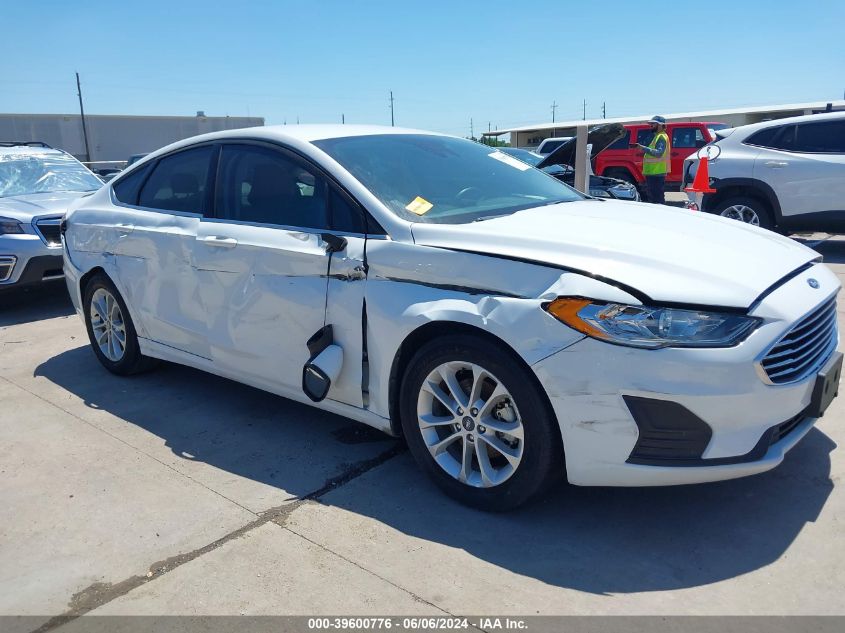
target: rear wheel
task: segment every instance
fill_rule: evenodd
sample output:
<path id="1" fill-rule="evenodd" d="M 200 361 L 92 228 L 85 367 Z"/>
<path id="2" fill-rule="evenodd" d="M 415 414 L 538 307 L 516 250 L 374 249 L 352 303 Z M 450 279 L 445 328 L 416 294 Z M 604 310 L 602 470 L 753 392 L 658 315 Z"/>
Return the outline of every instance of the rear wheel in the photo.
<path id="1" fill-rule="evenodd" d="M 119 375 L 128 375 L 141 372 L 154 366 L 158 362 L 141 354 L 135 328 L 122 297 L 110 279 L 105 274 L 98 274 L 91 279 L 85 287 L 83 304 L 86 327 L 93 351 L 102 365 L 112 372 Z"/>
<path id="2" fill-rule="evenodd" d="M 511 355 L 483 340 L 464 335 L 441 338 L 422 347 L 410 362 L 402 384 L 400 405 L 403 431 L 413 456 L 422 469 L 449 495 L 466 504 L 486 510 L 501 511 L 514 508 L 537 496 L 552 482 L 565 472 L 558 427 L 548 405 L 532 378 Z"/>
<path id="3" fill-rule="evenodd" d="M 719 202 L 715 207 L 714 212 L 724 217 L 732 219 L 771 230 L 775 227 L 772 219 L 772 215 L 768 205 L 759 199 L 747 196 L 736 196 L 727 198 Z"/>

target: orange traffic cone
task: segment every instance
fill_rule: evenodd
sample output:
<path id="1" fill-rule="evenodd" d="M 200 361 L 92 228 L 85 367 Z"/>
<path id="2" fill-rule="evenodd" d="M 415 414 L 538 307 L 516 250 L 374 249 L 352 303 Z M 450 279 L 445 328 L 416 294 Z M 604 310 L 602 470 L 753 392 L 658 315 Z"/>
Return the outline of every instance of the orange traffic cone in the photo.
<path id="1" fill-rule="evenodd" d="M 700 158 L 700 164 L 697 170 L 691 187 L 686 187 L 684 191 L 692 193 L 714 193 L 717 191 L 710 187 L 708 160 L 707 156 Z"/>

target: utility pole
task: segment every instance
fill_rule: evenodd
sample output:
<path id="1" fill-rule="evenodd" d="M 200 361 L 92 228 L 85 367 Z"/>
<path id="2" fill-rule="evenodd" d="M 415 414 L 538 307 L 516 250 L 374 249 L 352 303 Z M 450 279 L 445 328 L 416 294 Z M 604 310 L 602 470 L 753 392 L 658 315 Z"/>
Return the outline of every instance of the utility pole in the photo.
<path id="1" fill-rule="evenodd" d="M 474 139 L 474 133 L 473 120 L 471 116 L 470 121 L 470 131 L 471 133 L 470 138 Z"/>
<path id="2" fill-rule="evenodd" d="M 552 122 L 554 123 L 555 122 L 555 118 L 556 110 L 558 106 L 554 100 L 551 106 L 552 118 Z"/>
<path id="3" fill-rule="evenodd" d="M 342 114 L 342 124 L 345 124 L 345 114 Z"/>
<path id="4" fill-rule="evenodd" d="M 392 89 L 390 92 L 390 97 L 389 99 L 390 103 L 389 105 L 391 113 L 391 126 L 395 126 L 394 111 L 394 99 Z"/>
<path id="5" fill-rule="evenodd" d="M 605 119 L 606 117 L 606 102 L 603 102 L 602 107 L 602 118 Z"/>
<path id="6" fill-rule="evenodd" d="M 584 99 L 583 102 L 583 120 L 586 120 L 586 99 Z"/>
<path id="7" fill-rule="evenodd" d="M 76 76 L 76 81 L 77 85 L 81 119 L 86 155 L 86 162 L 91 162 L 91 157 L 86 124 L 83 103 L 79 74 L 77 71 Z"/>

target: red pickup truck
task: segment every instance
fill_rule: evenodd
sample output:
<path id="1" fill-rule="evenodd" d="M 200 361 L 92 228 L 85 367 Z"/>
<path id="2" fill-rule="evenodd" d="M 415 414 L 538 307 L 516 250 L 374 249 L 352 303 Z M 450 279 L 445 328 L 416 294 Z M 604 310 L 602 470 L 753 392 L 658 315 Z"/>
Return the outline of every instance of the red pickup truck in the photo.
<path id="1" fill-rule="evenodd" d="M 645 182 L 642 172 L 643 152 L 639 149 L 632 149 L 628 146 L 632 143 L 649 144 L 654 136 L 647 123 L 624 125 L 626 134 L 598 155 L 595 159 L 594 172 L 599 175 L 624 180 L 639 186 Z M 667 124 L 667 132 L 670 138 L 671 154 L 671 170 L 666 179 L 667 188 L 679 188 L 683 176 L 683 162 L 688 156 L 715 139 L 714 130 L 728 128 L 727 124 L 712 122 L 676 122 Z"/>

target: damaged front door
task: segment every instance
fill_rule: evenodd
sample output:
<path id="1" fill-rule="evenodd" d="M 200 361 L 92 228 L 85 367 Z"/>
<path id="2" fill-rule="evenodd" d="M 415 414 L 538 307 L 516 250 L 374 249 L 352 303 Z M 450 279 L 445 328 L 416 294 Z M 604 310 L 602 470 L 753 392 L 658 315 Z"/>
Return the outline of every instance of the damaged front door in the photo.
<path id="1" fill-rule="evenodd" d="M 278 148 L 257 144 L 224 144 L 220 154 L 215 196 L 215 218 L 202 221 L 197 233 L 194 261 L 207 320 L 212 361 L 221 371 L 278 392 L 302 393 L 302 371 L 310 356 L 306 342 L 325 325 L 331 324 L 341 340 L 353 321 L 360 341 L 362 292 L 357 308 L 351 296 L 349 310 L 338 316 L 338 323 L 329 323 L 326 317 L 333 257 L 340 261 L 348 250 L 346 244 L 338 252 L 330 253 L 330 188 L 318 171 L 297 157 Z M 361 347 L 353 341 L 342 341 L 344 371 L 327 396 L 351 404 L 360 404 L 360 358 L 350 357 L 347 348 Z M 344 387 L 349 378 L 347 365 L 357 368 L 357 397 L 350 398 Z"/>

